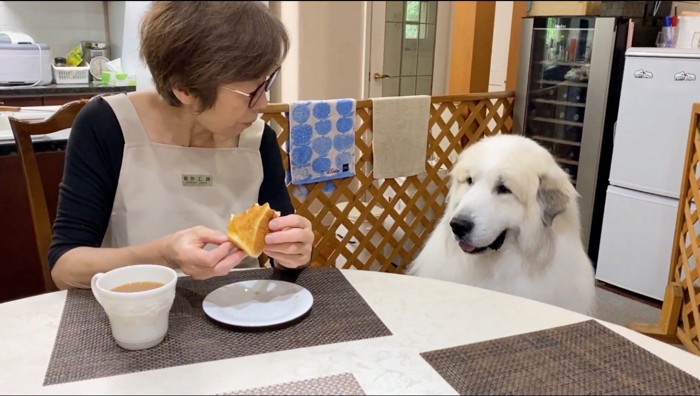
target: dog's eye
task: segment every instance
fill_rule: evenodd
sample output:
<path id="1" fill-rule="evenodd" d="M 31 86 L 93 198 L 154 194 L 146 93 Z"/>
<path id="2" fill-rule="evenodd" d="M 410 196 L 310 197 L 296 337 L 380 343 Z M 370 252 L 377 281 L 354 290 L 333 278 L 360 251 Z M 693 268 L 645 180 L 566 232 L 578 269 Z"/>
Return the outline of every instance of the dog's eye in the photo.
<path id="1" fill-rule="evenodd" d="M 470 177 L 469 176 L 466 180 L 466 182 L 468 185 L 472 185 L 473 183 L 473 179 Z"/>
<path id="2" fill-rule="evenodd" d="M 511 192 L 512 191 L 505 186 L 506 185 L 500 184 L 496 187 L 496 190 L 497 194 L 510 194 Z"/>

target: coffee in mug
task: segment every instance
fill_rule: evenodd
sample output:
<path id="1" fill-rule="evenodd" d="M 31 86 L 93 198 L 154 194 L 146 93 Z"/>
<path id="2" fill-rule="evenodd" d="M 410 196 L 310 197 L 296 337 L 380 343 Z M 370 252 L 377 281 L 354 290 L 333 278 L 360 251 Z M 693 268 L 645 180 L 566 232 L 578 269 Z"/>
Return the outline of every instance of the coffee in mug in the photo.
<path id="1" fill-rule="evenodd" d="M 152 282 L 148 281 L 144 282 L 140 282 L 132 282 L 118 286 L 112 289 L 112 291 L 125 293 L 138 292 L 154 289 L 164 286 L 164 284 L 159 282 Z"/>
<path id="2" fill-rule="evenodd" d="M 103 273 L 95 274 L 91 281 L 92 293 L 103 308 L 108 317 L 113 337 L 118 345 L 125 349 L 132 350 L 146 349 L 154 346 L 163 341 L 168 330 L 169 315 L 175 296 L 175 288 L 178 276 L 175 270 L 161 265 L 145 264 L 139 264 L 119 268 Z"/>

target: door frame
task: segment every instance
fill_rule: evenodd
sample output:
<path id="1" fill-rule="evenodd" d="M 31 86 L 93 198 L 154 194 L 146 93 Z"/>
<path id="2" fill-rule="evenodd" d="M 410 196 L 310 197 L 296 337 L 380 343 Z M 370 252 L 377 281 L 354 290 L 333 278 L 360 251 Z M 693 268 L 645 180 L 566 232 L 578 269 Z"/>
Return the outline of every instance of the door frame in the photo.
<path id="1" fill-rule="evenodd" d="M 365 44 L 366 49 L 365 58 L 364 98 L 381 97 L 382 87 L 381 80 L 375 81 L 371 76 L 376 72 L 381 72 L 383 68 L 383 50 L 386 1 L 367 1 L 366 39 Z M 453 6 L 451 1 L 437 1 L 438 5 L 436 19 L 432 93 L 432 96 L 447 95 L 450 71 L 450 57 L 452 22 L 452 10 Z"/>

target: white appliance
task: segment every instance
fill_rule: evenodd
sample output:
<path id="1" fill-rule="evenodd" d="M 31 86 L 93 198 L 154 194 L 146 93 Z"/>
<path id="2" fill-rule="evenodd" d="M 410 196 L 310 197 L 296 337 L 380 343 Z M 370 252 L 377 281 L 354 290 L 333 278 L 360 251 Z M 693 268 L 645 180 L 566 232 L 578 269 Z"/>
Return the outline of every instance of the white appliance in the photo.
<path id="1" fill-rule="evenodd" d="M 50 47 L 46 44 L 35 43 L 33 39 L 25 34 L 13 32 L 0 32 L 0 85 L 43 85 L 50 84 L 53 79 L 51 64 L 51 54 Z"/>
<path id="2" fill-rule="evenodd" d="M 604 212 L 596 276 L 597 280 L 658 300 L 663 300 L 669 270 L 681 182 L 693 102 L 700 102 L 700 50 L 668 48 L 630 48 L 626 53 L 626 58 L 610 173 Z"/>

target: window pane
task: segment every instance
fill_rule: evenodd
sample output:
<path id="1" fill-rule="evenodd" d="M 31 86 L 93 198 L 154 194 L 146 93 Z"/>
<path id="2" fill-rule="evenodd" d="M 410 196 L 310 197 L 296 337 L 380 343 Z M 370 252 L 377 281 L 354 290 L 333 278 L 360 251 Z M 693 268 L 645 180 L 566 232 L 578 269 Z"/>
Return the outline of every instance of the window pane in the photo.
<path id="1" fill-rule="evenodd" d="M 399 84 L 400 78 L 384 78 L 382 81 L 382 96 L 386 97 L 391 96 L 399 96 Z"/>
<path id="2" fill-rule="evenodd" d="M 405 38 L 408 39 L 418 39 L 419 27 L 419 25 L 411 24 L 407 24 L 405 27 Z"/>
<path id="3" fill-rule="evenodd" d="M 406 16 L 405 20 L 409 22 L 419 22 L 420 16 L 420 1 L 406 1 Z"/>
<path id="4" fill-rule="evenodd" d="M 402 96 L 415 95 L 416 77 L 401 77 L 400 88 L 400 96 Z"/>
<path id="5" fill-rule="evenodd" d="M 402 23 L 397 23 L 389 22 L 385 24 L 384 53 L 383 69 L 384 73 L 394 76 L 398 76 L 401 71 L 402 33 Z"/>
<path id="6" fill-rule="evenodd" d="M 427 1 L 429 2 L 425 2 L 424 7 L 427 8 L 427 21 L 425 22 L 435 24 L 436 22 L 437 12 L 438 2 L 434 1 Z"/>
<path id="7" fill-rule="evenodd" d="M 426 77 L 417 77 L 416 90 L 415 94 L 420 95 L 431 95 L 432 87 L 432 77 L 428 76 Z"/>
<path id="8" fill-rule="evenodd" d="M 404 1 L 387 1 L 386 8 L 385 22 L 403 22 L 404 10 Z"/>
<path id="9" fill-rule="evenodd" d="M 417 39 L 418 33 L 418 25 L 410 25 L 416 29 L 415 34 L 415 38 L 411 40 L 408 36 L 404 41 L 402 51 L 403 49 L 402 55 L 401 74 L 402 76 L 411 75 L 416 75 L 418 58 L 418 44 L 419 40 Z M 406 26 L 408 29 L 409 25 Z"/>
<path id="10" fill-rule="evenodd" d="M 421 38 L 419 41 L 417 75 L 431 75 L 433 66 L 434 56 L 435 29 L 435 25 L 422 25 L 420 27 L 420 34 Z"/>

